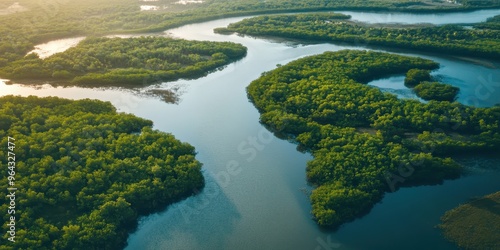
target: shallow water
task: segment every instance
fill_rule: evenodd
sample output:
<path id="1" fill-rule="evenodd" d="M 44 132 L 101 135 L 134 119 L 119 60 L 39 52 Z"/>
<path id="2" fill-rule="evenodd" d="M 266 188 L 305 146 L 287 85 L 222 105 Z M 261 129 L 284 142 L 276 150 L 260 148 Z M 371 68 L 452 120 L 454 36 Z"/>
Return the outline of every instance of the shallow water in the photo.
<path id="1" fill-rule="evenodd" d="M 36 45 L 34 50 L 28 52 L 28 54 L 33 53 L 35 53 L 39 55 L 39 57 L 43 59 L 60 52 L 63 52 L 68 49 L 75 46 L 81 41 L 85 39 L 85 37 L 77 37 L 73 38 L 59 39 L 42 44 Z"/>

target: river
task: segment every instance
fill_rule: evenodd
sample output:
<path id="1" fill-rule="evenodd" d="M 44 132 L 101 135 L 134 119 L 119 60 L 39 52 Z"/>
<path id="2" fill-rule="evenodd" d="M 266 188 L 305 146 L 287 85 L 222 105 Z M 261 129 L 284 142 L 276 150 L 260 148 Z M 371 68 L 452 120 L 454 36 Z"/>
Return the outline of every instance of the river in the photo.
<path id="1" fill-rule="evenodd" d="M 444 240 L 435 226 L 444 212 L 475 196 L 480 196 L 499 190 L 499 158 L 466 158 L 461 160 L 468 169 L 466 176 L 457 180 L 445 181 L 442 185 L 405 188 L 389 194 L 365 216 L 343 226 L 335 232 L 321 230 L 311 218 L 311 209 L 307 194 L 310 189 L 305 179 L 305 166 L 311 156 L 297 151 L 295 144 L 275 138 L 259 122 L 259 113 L 246 97 L 245 87 L 263 72 L 302 57 L 331 50 L 358 49 L 369 46 L 356 47 L 328 44 L 303 44 L 231 35 L 225 36 L 213 34 L 213 28 L 226 26 L 243 18 L 230 18 L 184 26 L 166 31 L 165 35 L 187 39 L 238 42 L 249 48 L 245 58 L 203 78 L 195 80 L 181 80 L 140 89 L 55 87 L 49 85 L 35 86 L 0 84 L 0 95 L 14 94 L 18 95 L 57 96 L 73 99 L 93 98 L 112 102 L 120 111 L 128 112 L 154 121 L 154 128 L 174 134 L 179 139 L 195 146 L 198 153 L 197 158 L 205 164 L 203 169 L 207 185 L 198 195 L 168 207 L 165 211 L 143 218 L 137 231 L 130 236 L 127 249 L 348 249 L 457 249 L 454 245 Z M 451 57 L 428 54 L 423 55 L 403 51 L 402 54 L 417 55 L 437 61 L 442 67 L 432 74 L 462 89 L 458 101 L 478 106 L 491 106 L 500 101 L 500 71 L 496 68 L 489 68 Z M 403 20 L 407 23 L 416 23 L 424 20 L 439 23 L 463 23 L 464 17 L 481 15 L 480 20 L 498 14 L 498 10 L 462 13 L 458 16 L 453 13 L 435 15 L 425 14 L 356 13 L 356 15 L 373 20 Z M 412 98 L 411 92 L 401 86 L 402 76 L 395 76 L 369 83 L 406 98 Z M 168 89 L 179 95 L 177 103 L 168 103 L 147 93 L 153 89 Z"/>

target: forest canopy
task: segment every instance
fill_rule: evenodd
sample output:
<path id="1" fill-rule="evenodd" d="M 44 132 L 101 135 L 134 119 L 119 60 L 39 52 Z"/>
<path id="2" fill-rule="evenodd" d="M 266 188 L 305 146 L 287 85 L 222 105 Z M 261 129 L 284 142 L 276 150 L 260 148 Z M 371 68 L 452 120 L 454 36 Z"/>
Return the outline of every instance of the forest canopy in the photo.
<path id="1" fill-rule="evenodd" d="M 452 102 L 455 100 L 460 90 L 459 88 L 450 85 L 437 82 L 422 82 L 413 88 L 417 96 L 425 100 L 447 101 Z"/>
<path id="2" fill-rule="evenodd" d="M 143 2 L 135 0 L 88 0 L 84 1 L 54 0 L 41 1 L 37 0 L 4 0 L 0 8 L 5 8 L 17 2 L 27 10 L 7 15 L 0 15 L 0 67 L 23 57 L 38 44 L 52 40 L 77 36 L 99 36 L 111 34 L 161 32 L 167 29 L 187 24 L 227 17 L 269 13 L 286 13 L 298 11 L 339 10 L 339 9 L 418 12 L 456 11 L 486 8 L 499 8 L 500 4 L 499 0 L 483 0 L 479 1 L 459 0 L 459 4 L 454 4 L 446 1 L 382 0 L 353 1 L 337 0 L 328 1 L 320 0 L 305 0 L 301 1 L 289 0 L 208 0 L 198 4 L 176 4 L 177 0 L 160 0 L 154 4 L 160 7 L 158 11 L 141 11 L 140 6 Z"/>
<path id="3" fill-rule="evenodd" d="M 491 18 L 488 18 L 486 22 L 479 23 L 474 25 L 475 28 L 482 29 L 500 30 L 500 15 L 498 15 Z"/>
<path id="4" fill-rule="evenodd" d="M 497 249 L 500 244 L 500 215 L 498 212 L 500 205 L 500 191 L 473 200 L 446 212 L 441 218 L 442 223 L 438 227 L 443 230 L 445 237 L 449 240 L 457 244 L 460 248 L 473 250 L 490 249 Z"/>
<path id="5" fill-rule="evenodd" d="M 402 186 L 441 183 L 444 179 L 457 178 L 461 173 L 461 166 L 449 157 L 455 154 L 478 152 L 496 152 L 500 144 L 500 107 L 484 108 L 475 108 L 445 101 L 431 101 L 425 104 L 415 100 L 405 100 L 365 84 L 375 79 L 397 74 L 406 74 L 410 69 L 431 70 L 438 68 L 438 64 L 424 59 L 370 51 L 343 50 L 336 52 L 329 52 L 300 59 L 266 73 L 249 85 L 247 91 L 250 99 L 261 113 L 260 121 L 277 135 L 297 142 L 299 149 L 311 152 L 314 157 L 307 165 L 307 178 L 316 188 L 311 194 L 312 212 L 319 225 L 336 226 L 360 216 L 380 200 L 385 192 L 394 191 Z"/>
<path id="6" fill-rule="evenodd" d="M 144 85 L 164 81 L 172 81 L 181 78 L 195 78 L 203 76 L 210 72 L 231 62 L 240 59 L 246 55 L 246 49 L 243 45 L 227 42 L 191 41 L 160 37 L 140 37 L 127 39 L 117 38 L 89 38 L 81 42 L 77 46 L 51 56 L 45 59 L 41 59 L 34 53 L 12 63 L 0 70 L 1 77 L 12 79 L 35 79 L 66 80 L 75 85 L 92 85 L 96 86 L 109 85 L 121 86 L 126 85 L 131 86 Z"/>
<path id="7" fill-rule="evenodd" d="M 170 134 L 153 130 L 151 121 L 142 119 L 129 114 L 118 113 L 110 103 L 87 99 L 75 101 L 51 97 L 47 98 L 6 96 L 0 98 L 0 141 L 6 150 L 9 141 L 14 143 L 15 163 L 11 171 L 15 171 L 16 202 L 15 221 L 16 232 L 15 243 L 4 244 L 0 249 L 44 249 L 122 249 L 130 232 L 136 228 L 139 216 L 163 209 L 169 204 L 189 196 L 204 186 L 204 179 L 201 173 L 201 163 L 196 160 L 194 147 L 177 140 Z M 9 187 L 7 170 L 0 173 L 0 188 L 5 190 Z M 11 215 L 4 213 L 1 220 L 4 234 L 9 230 L 8 222 Z M 7 166 L 8 152 L 0 149 L 1 166 Z M 1 211 L 8 211 L 9 202 L 2 202 Z"/>
<path id="8" fill-rule="evenodd" d="M 426 81 L 430 81 L 431 79 L 430 71 L 429 70 L 415 69 L 410 69 L 406 74 L 404 82 L 405 86 L 410 87 L 414 87 L 421 83 L 422 82 Z"/>
<path id="9" fill-rule="evenodd" d="M 468 29 L 458 25 L 431 26 L 368 24 L 346 20 L 346 17 L 338 14 L 324 13 L 315 13 L 313 14 L 277 15 L 269 16 L 261 16 L 245 19 L 239 22 L 230 24 L 227 28 L 216 28 L 215 32 L 226 34 L 233 32 L 246 35 L 257 36 L 268 36 L 324 42 L 345 43 L 363 46 L 380 46 L 450 54 L 465 56 L 496 59 L 500 58 L 500 31 L 491 29 Z"/>

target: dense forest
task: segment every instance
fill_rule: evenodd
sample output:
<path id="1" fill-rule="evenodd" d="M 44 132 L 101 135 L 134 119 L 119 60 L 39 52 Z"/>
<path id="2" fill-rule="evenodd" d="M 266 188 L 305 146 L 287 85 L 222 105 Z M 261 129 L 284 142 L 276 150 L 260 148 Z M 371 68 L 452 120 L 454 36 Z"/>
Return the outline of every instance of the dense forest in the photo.
<path id="1" fill-rule="evenodd" d="M 445 1 L 383 0 L 353 1 L 335 0 L 331 1 L 315 0 L 298 1 L 294 0 L 207 0 L 199 4 L 175 5 L 176 0 L 160 0 L 154 4 L 160 7 L 161 11 L 140 11 L 140 5 L 145 3 L 135 0 L 92 0 L 80 1 L 58 0 L 41 1 L 35 0 L 6 0 L 1 3 L 0 7 L 6 8 L 16 2 L 27 10 L 0 16 L 0 67 L 23 57 L 37 44 L 56 39 L 85 35 L 99 36 L 104 34 L 158 32 L 185 24 L 233 16 L 269 13 L 342 9 L 365 10 L 382 10 L 414 12 L 421 11 L 453 11 L 500 7 L 500 0 L 489 0 L 477 1 L 459 0 L 460 4 L 452 4 Z"/>
<path id="2" fill-rule="evenodd" d="M 255 36 L 268 36 L 315 41 L 324 41 L 366 46 L 383 46 L 393 48 L 399 48 L 466 56 L 496 59 L 500 58 L 500 31 L 492 29 L 468 29 L 458 25 L 428 26 L 402 25 L 388 26 L 373 25 L 343 20 L 347 17 L 326 13 L 287 15 L 261 16 L 247 19 L 231 24 L 226 28 L 217 28 L 215 32 L 227 34 L 233 32 Z"/>
<path id="3" fill-rule="evenodd" d="M 417 96 L 425 100 L 447 101 L 451 102 L 455 100 L 460 90 L 458 87 L 450 86 L 452 85 L 436 82 L 422 82 L 413 88 L 413 89 Z"/>
<path id="4" fill-rule="evenodd" d="M 500 216 L 499 212 L 500 206 L 500 191 L 473 200 L 465 204 L 463 204 L 451 210 L 447 211 L 441 219 L 442 223 L 438 227 L 442 229 L 444 234 L 447 239 L 455 243 L 462 249 L 474 250 L 493 249 L 499 249 L 500 245 Z"/>
<path id="5" fill-rule="evenodd" d="M 5 169 L 0 175 L 0 188 L 17 187 L 14 214 L 7 214 L 9 202 L 2 202 L 0 209 L 5 212 L 2 216 L 2 228 L 4 233 L 9 230 L 10 216 L 15 216 L 15 243 L 4 244 L 0 249 L 43 249 L 122 249 L 129 233 L 136 228 L 139 216 L 163 209 L 169 204 L 193 194 L 193 190 L 201 189 L 204 184 L 200 163 L 196 160 L 194 148 L 186 143 L 181 143 L 169 134 L 153 130 L 151 121 L 142 119 L 129 114 L 119 114 L 110 103 L 87 99 L 75 101 L 52 97 L 48 98 L 6 96 L 0 98 L 0 135 L 1 141 L 0 160 Z"/>
<path id="6" fill-rule="evenodd" d="M 315 157 L 307 166 L 307 179 L 317 187 L 311 197 L 314 216 L 320 225 L 338 225 L 365 212 L 388 191 L 403 185 L 433 183 L 460 176 L 461 167 L 452 160 L 444 157 L 453 153 L 489 151 L 499 147 L 499 123 L 500 107 L 485 109 L 466 107 L 457 103 L 434 101 L 424 104 L 414 101 L 402 101 L 391 95 L 361 84 L 376 78 L 392 74 L 403 74 L 411 69 L 433 70 L 439 65 L 429 61 L 380 53 L 344 51 L 306 58 L 266 73 L 247 88 L 250 98 L 262 113 L 261 121 L 281 136 L 295 140 L 302 149 L 310 151 Z M 9 158 L 8 150 L 0 150 L 0 162 L 10 170 L 1 172 L 0 187 L 5 190 L 13 181 L 18 188 L 16 204 L 16 249 L 118 249 L 124 246 L 129 232 L 135 229 L 138 217 L 160 210 L 203 187 L 204 182 L 193 146 L 178 141 L 172 135 L 153 130 L 151 122 L 131 115 L 117 113 L 110 103 L 90 100 L 73 101 L 56 98 L 16 97 L 0 97 L 0 139 L 5 148 L 14 137 L 15 166 Z M 318 0 L 209 0 L 194 5 L 175 5 L 175 0 L 158 0 L 161 11 L 140 11 L 141 2 L 136 0 L 92 0 L 80 1 L 58 0 L 7 0 L 0 2 L 0 9 L 18 2 L 25 10 L 0 16 L 0 76 L 14 79 L 45 79 L 70 82 L 80 85 L 139 85 L 203 75 L 245 55 L 246 49 L 239 45 L 228 43 L 194 42 L 155 37 L 127 39 L 97 37 L 110 34 L 158 32 L 185 24 L 225 17 L 255 14 L 341 9 L 405 11 L 409 12 L 465 10 L 500 7 L 499 0 L 459 0 L 460 5 L 445 1 L 383 0 L 328 1 Z M 496 56 L 498 52 L 497 18 L 476 27 L 483 29 L 482 33 L 453 26 L 421 29 L 433 36 L 423 42 L 435 45 L 434 41 L 449 41 L 444 48 L 482 56 Z M 42 60 L 34 54 L 26 55 L 36 44 L 74 36 L 91 36 L 75 48 Z M 419 45 L 420 34 L 414 35 L 409 29 L 391 30 L 390 35 L 382 38 L 388 44 L 414 39 Z M 346 16 L 331 15 L 351 32 L 356 29 L 361 32 L 371 28 L 348 22 Z M 1 222 L 5 233 L 9 228 L 10 214 L 4 214 Z M 358 33 L 354 41 L 366 43 Z M 0 208 L 7 212 L 9 204 L 4 203 Z M 5 244 L 0 249 L 10 249 L 12 245 Z M 297 27 L 312 29 L 297 22 Z M 377 40 L 365 40 L 375 45 Z"/>
<path id="7" fill-rule="evenodd" d="M 425 100 L 447 101 L 452 102 L 455 100 L 460 90 L 458 87 L 451 86 L 451 85 L 438 82 L 431 82 L 432 78 L 429 70 L 421 69 L 410 69 L 406 74 L 404 81 L 405 87 L 412 88 L 417 96 Z"/>
<path id="8" fill-rule="evenodd" d="M 475 28 L 482 29 L 500 30 L 500 15 L 498 15 L 491 18 L 487 18 L 489 19 L 485 22 L 479 23 L 474 25 Z"/>
<path id="9" fill-rule="evenodd" d="M 170 81 L 182 78 L 196 78 L 236 60 L 240 59 L 246 55 L 246 48 L 241 45 L 227 42 L 190 41 L 160 37 L 140 37 L 127 39 L 117 38 L 88 38 L 80 43 L 75 47 L 64 52 L 53 55 L 45 59 L 41 59 L 34 53 L 12 63 L 0 70 L 0 76 L 12 79 L 39 79 L 66 80 L 77 85 L 92 85 L 96 86 L 109 85 L 143 85 L 163 81 Z"/>
<path id="10" fill-rule="evenodd" d="M 404 81 L 405 86 L 411 88 L 416 86 L 422 82 L 426 81 L 430 81 L 431 79 L 430 71 L 429 70 L 421 69 L 410 69 L 406 74 Z"/>
<path id="11" fill-rule="evenodd" d="M 401 100 L 391 94 L 382 92 L 376 88 L 365 85 L 368 81 L 395 74 L 404 74 L 412 69 L 430 70 L 438 68 L 438 64 L 428 60 L 370 51 L 345 51 L 329 52 L 297 60 L 266 73 L 250 84 L 247 90 L 249 97 L 261 114 L 260 121 L 279 136 L 296 141 L 299 149 L 311 152 L 315 159 L 307 163 L 307 179 L 316 187 L 311 196 L 314 217 L 321 226 L 337 226 L 364 213 L 380 200 L 386 191 L 393 191 L 404 185 L 433 184 L 440 183 L 443 179 L 456 178 L 461 175 L 461 168 L 454 160 L 445 157 L 453 154 L 496 151 L 500 145 L 500 107 L 486 108 L 473 108 L 455 102 L 433 101 L 425 104 L 415 100 Z"/>

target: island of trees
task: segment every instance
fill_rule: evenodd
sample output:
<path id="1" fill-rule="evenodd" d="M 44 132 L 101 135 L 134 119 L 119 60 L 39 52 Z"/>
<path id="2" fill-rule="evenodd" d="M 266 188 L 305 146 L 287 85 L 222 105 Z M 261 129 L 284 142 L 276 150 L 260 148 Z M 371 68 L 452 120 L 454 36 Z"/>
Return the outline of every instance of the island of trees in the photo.
<path id="1" fill-rule="evenodd" d="M 316 187 L 311 196 L 314 217 L 320 225 L 334 227 L 360 216 L 381 200 L 384 193 L 403 186 L 440 183 L 445 179 L 456 178 L 461 175 L 461 167 L 449 157 L 455 154 L 494 151 L 500 146 L 500 107 L 484 108 L 469 107 L 456 102 L 434 101 L 425 104 L 415 100 L 401 100 L 391 94 L 382 92 L 376 88 L 365 85 L 368 81 L 395 74 L 403 74 L 412 69 L 429 70 L 436 69 L 439 64 L 423 59 L 369 51 L 345 51 L 329 52 L 297 60 L 266 73 L 250 84 L 247 90 L 250 99 L 261 113 L 260 121 L 279 136 L 297 142 L 299 149 L 308 151 L 315 157 L 307 165 L 307 177 L 310 183 Z"/>
<path id="2" fill-rule="evenodd" d="M 432 79 L 432 77 L 429 70 L 421 69 L 410 69 L 406 74 L 404 82 L 405 86 L 413 89 L 417 96 L 425 100 L 447 101 L 451 102 L 455 100 L 460 90 L 458 87 L 451 86 L 451 85 L 438 82 L 430 82 Z"/>
<path id="3" fill-rule="evenodd" d="M 430 72 L 429 70 L 421 69 L 410 69 L 406 74 L 404 82 L 405 86 L 412 88 L 425 81 L 430 81 L 432 77 L 431 78 Z"/>
<path id="4" fill-rule="evenodd" d="M 451 86 L 451 85 L 438 82 L 422 82 L 413 88 L 417 96 L 425 100 L 447 101 L 451 102 L 455 100 L 460 90 L 458 87 Z"/>
<path id="5" fill-rule="evenodd" d="M 119 85 L 138 86 L 158 82 L 176 80 L 180 78 L 196 78 L 236 60 L 240 59 L 246 55 L 246 49 L 243 45 L 227 42 L 191 41 L 159 37 L 139 37 L 126 39 L 118 38 L 89 38 L 64 52 L 53 55 L 45 59 L 41 59 L 34 53 L 12 63 L 0 70 L 0 76 L 14 80 L 25 79 L 65 80 L 75 85 L 85 85 L 96 86 Z"/>
<path id="6" fill-rule="evenodd" d="M 2 231 L 7 233 L 11 216 L 15 216 L 15 243 L 4 240 L 1 249 L 122 249 L 130 232 L 136 228 L 140 216 L 164 209 L 167 205 L 185 198 L 204 186 L 204 179 L 201 173 L 201 164 L 195 158 L 195 149 L 188 144 L 182 143 L 169 134 L 153 130 L 151 121 L 142 119 L 129 114 L 118 113 L 110 103 L 87 99 L 75 101 L 52 97 L 48 98 L 6 96 L 0 99 L 0 138 L 5 150 L 10 140 L 13 154 L 0 149 L 0 162 L 5 168 L 0 175 L 0 188 L 6 191 L 12 182 L 17 189 L 15 200 L 15 214 L 8 214 L 9 202 L 2 202 Z M 9 171 L 15 171 L 15 180 L 9 180 Z"/>
<path id="7" fill-rule="evenodd" d="M 256 36 L 269 36 L 312 41 L 343 43 L 366 46 L 383 46 L 393 48 L 399 48 L 430 52 L 434 52 L 465 56 L 495 59 L 500 58 L 500 31 L 496 29 L 489 29 L 493 24 L 498 22 L 498 16 L 483 25 L 479 25 L 474 29 L 468 29 L 458 25 L 427 26 L 411 25 L 382 26 L 378 24 L 367 24 L 346 20 L 348 16 L 326 13 L 310 14 L 262 16 L 247 19 L 231 24 L 226 28 L 216 28 L 215 32 L 226 34 L 233 32 L 241 34 Z"/>
<path id="8" fill-rule="evenodd" d="M 500 191 L 474 200 L 465 204 L 459 206 L 447 212 L 441 219 L 442 223 L 439 227 L 443 230 L 445 237 L 451 241 L 457 244 L 460 248 L 472 250 L 497 249 L 500 247 L 500 220 Z"/>

